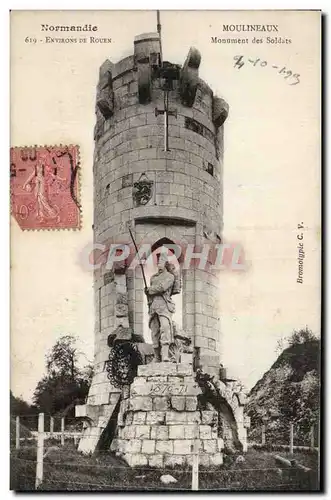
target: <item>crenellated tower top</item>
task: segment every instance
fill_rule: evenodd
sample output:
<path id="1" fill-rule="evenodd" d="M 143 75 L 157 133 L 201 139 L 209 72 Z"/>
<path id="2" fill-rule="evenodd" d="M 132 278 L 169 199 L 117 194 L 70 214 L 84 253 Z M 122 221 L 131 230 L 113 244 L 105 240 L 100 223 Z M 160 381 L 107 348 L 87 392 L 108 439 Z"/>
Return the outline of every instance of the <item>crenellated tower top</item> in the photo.
<path id="1" fill-rule="evenodd" d="M 103 135 L 105 124 L 115 113 L 135 104 L 146 105 L 164 98 L 164 92 L 168 92 L 170 101 L 178 101 L 187 108 L 195 108 L 204 114 L 213 125 L 211 133 L 217 133 L 218 129 L 222 126 L 228 115 L 228 104 L 221 98 L 214 96 L 212 90 L 206 82 L 199 78 L 199 68 L 201 60 L 200 52 L 195 48 L 190 48 L 188 55 L 183 65 L 175 64 L 162 60 L 160 38 L 159 33 L 145 33 L 134 37 L 134 54 L 125 58 L 114 64 L 107 59 L 100 68 L 99 81 L 97 95 L 97 123 L 95 137 L 96 141 Z M 129 78 L 133 71 L 137 75 L 133 80 Z M 124 92 L 123 85 L 127 82 L 127 92 Z"/>

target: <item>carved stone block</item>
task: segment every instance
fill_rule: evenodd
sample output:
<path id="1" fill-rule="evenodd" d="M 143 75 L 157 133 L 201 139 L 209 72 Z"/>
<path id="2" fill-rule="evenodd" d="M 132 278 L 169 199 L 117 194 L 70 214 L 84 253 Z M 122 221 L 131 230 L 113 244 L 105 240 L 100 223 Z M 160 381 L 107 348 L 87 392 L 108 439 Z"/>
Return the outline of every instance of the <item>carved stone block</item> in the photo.
<path id="1" fill-rule="evenodd" d="M 150 395 L 151 391 L 151 384 L 147 383 L 140 383 L 138 384 L 134 382 L 131 386 L 130 391 L 131 397 L 141 396 L 145 396 Z"/>
<path id="2" fill-rule="evenodd" d="M 134 411 L 147 411 L 152 410 L 152 398 L 148 397 L 144 397 L 140 396 L 135 398 L 131 400 L 131 409 Z"/>
<path id="3" fill-rule="evenodd" d="M 139 453 L 141 450 L 141 440 L 139 439 L 132 439 L 128 441 L 127 440 L 126 448 L 126 452 L 134 454 L 135 453 Z"/>
<path id="4" fill-rule="evenodd" d="M 150 437 L 150 425 L 137 425 L 135 429 L 135 438 L 138 439 L 149 439 Z"/>
<path id="5" fill-rule="evenodd" d="M 142 453 L 145 454 L 154 454 L 155 452 L 155 440 L 147 439 L 142 441 Z"/>
<path id="6" fill-rule="evenodd" d="M 133 174 L 131 173 L 132 174 L 128 174 L 122 177 L 122 186 L 123 188 L 132 186 L 133 182 Z"/>
<path id="7" fill-rule="evenodd" d="M 192 364 L 193 362 L 193 355 L 188 353 L 181 353 L 180 358 L 180 362 L 184 364 Z"/>
<path id="8" fill-rule="evenodd" d="M 126 304 L 120 303 L 121 304 L 116 304 L 115 309 L 115 313 L 117 318 L 126 317 L 128 314 L 128 307 Z"/>
<path id="9" fill-rule="evenodd" d="M 177 375 L 177 368 L 176 364 L 172 363 L 164 362 L 160 362 L 162 363 L 152 363 L 148 365 L 140 365 L 138 368 L 138 376 L 155 376 L 162 375 L 160 376 L 171 375 Z"/>
<path id="10" fill-rule="evenodd" d="M 164 411 L 170 409 L 170 402 L 168 397 L 153 397 L 153 409 L 157 411 L 163 410 Z"/>
<path id="11" fill-rule="evenodd" d="M 123 439 L 131 440 L 132 439 L 135 437 L 135 426 L 129 425 L 131 426 L 126 426 L 122 431 L 122 435 Z"/>
<path id="12" fill-rule="evenodd" d="M 185 455 L 181 455 L 177 454 L 179 455 L 166 456 L 165 458 L 165 462 L 164 463 L 165 467 L 178 467 L 176 466 L 183 467 L 186 463 L 186 457 Z"/>
<path id="13" fill-rule="evenodd" d="M 116 304 L 119 305 L 121 304 L 126 305 L 128 304 L 128 300 L 127 293 L 118 292 L 118 288 L 119 288 L 117 285 L 116 290 Z"/>
<path id="14" fill-rule="evenodd" d="M 177 374 L 182 376 L 186 376 L 191 374 L 193 373 L 193 369 L 192 366 L 193 365 L 180 363 L 180 364 L 177 365 Z"/>
<path id="15" fill-rule="evenodd" d="M 197 426 L 195 425 L 190 424 L 188 425 L 184 425 L 184 435 L 185 439 L 196 439 L 198 434 Z"/>
<path id="16" fill-rule="evenodd" d="M 209 465 L 218 466 L 223 464 L 223 454 L 221 453 L 217 453 L 209 456 Z"/>
<path id="17" fill-rule="evenodd" d="M 200 439 L 211 439 L 211 430 L 210 426 L 206 425 L 202 425 L 199 427 Z"/>
<path id="18" fill-rule="evenodd" d="M 152 426 L 151 429 L 151 439 L 162 440 L 168 440 L 169 438 L 169 431 L 173 426 L 159 425 L 161 426 Z"/>
<path id="19" fill-rule="evenodd" d="M 200 412 L 196 411 L 195 412 L 191 412 L 187 413 L 187 422 L 188 424 L 199 423 L 200 421 Z"/>
<path id="20" fill-rule="evenodd" d="M 137 63 L 138 88 L 138 96 L 140 104 L 148 104 L 151 100 L 151 85 L 152 81 L 151 76 L 151 67 L 148 59 L 140 59 Z"/>
<path id="21" fill-rule="evenodd" d="M 168 411 L 166 414 L 166 423 L 170 425 L 175 424 L 186 424 L 187 422 L 187 416 L 186 412 L 180 412 L 172 411 Z"/>
<path id="22" fill-rule="evenodd" d="M 177 440 L 182 438 L 186 435 L 184 434 L 185 430 L 185 425 L 181 424 L 182 425 L 173 425 L 169 426 L 169 439 L 177 439 Z"/>
<path id="23" fill-rule="evenodd" d="M 212 424 L 212 423 L 214 419 L 214 413 L 217 416 L 216 412 L 214 411 L 205 410 L 201 412 L 202 425 L 203 424 L 208 425 Z"/>
<path id="24" fill-rule="evenodd" d="M 193 440 L 179 439 L 178 440 L 174 440 L 174 454 L 183 455 L 189 455 L 191 454 L 193 450 L 192 451 Z"/>
<path id="25" fill-rule="evenodd" d="M 104 275 L 103 278 L 104 276 L 104 285 L 106 285 L 114 281 L 114 273 L 111 269 L 111 271 L 107 271 Z"/>
<path id="26" fill-rule="evenodd" d="M 185 397 L 183 396 L 174 396 L 172 397 L 171 398 L 171 406 L 174 410 L 179 411 L 184 411 L 185 407 Z"/>
<path id="27" fill-rule="evenodd" d="M 197 409 L 197 398 L 194 396 L 186 396 L 185 399 L 185 410 L 190 411 L 196 411 Z"/>
<path id="28" fill-rule="evenodd" d="M 106 119 L 110 118 L 114 112 L 114 94 L 112 86 L 112 71 L 111 73 L 112 64 L 107 60 L 101 67 L 100 69 L 98 86 L 97 87 L 97 94 L 96 105 L 100 112 L 104 117 Z"/>
<path id="29" fill-rule="evenodd" d="M 163 455 L 161 454 L 154 454 L 156 455 L 152 455 L 148 456 L 148 465 L 151 467 L 163 468 Z"/>
<path id="30" fill-rule="evenodd" d="M 203 450 L 207 453 L 216 453 L 217 449 L 217 441 L 218 440 L 214 439 L 203 440 Z"/>
<path id="31" fill-rule="evenodd" d="M 167 440 L 157 440 L 155 450 L 156 448 L 156 453 L 159 453 L 166 454 L 164 453 L 173 454 L 173 441 Z"/>
<path id="32" fill-rule="evenodd" d="M 229 110 L 229 106 L 227 102 L 223 99 L 218 97 L 214 97 L 213 100 L 213 104 L 212 119 L 215 126 L 217 128 L 221 127 L 225 121 L 228 116 Z"/>
<path id="33" fill-rule="evenodd" d="M 146 205 L 150 200 L 152 198 L 154 181 L 149 180 L 145 174 L 142 174 L 137 182 L 134 182 L 132 194 L 135 207 L 136 206 Z"/>
<path id="34" fill-rule="evenodd" d="M 148 463 L 148 461 L 147 456 L 141 453 L 139 453 L 135 454 L 129 455 L 129 465 L 132 467 L 146 466 Z"/>
<path id="35" fill-rule="evenodd" d="M 135 425 L 136 424 L 144 424 L 146 421 L 146 412 L 142 411 L 138 411 L 140 412 L 135 412 L 133 415 L 133 419 L 132 423 Z"/>
<path id="36" fill-rule="evenodd" d="M 199 67 L 201 60 L 201 56 L 198 50 L 192 47 L 191 47 L 185 62 L 182 68 L 180 76 L 180 92 L 182 104 L 189 107 L 192 107 L 195 99 L 198 85 L 199 73 Z"/>

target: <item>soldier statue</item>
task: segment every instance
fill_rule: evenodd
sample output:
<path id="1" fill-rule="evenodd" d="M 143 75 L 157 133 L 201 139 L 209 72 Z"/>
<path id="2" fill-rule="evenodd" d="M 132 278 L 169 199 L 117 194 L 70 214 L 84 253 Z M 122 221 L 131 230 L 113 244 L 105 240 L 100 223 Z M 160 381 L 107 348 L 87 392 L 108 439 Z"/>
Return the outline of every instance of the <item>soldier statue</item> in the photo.
<path id="1" fill-rule="evenodd" d="M 169 347 L 174 341 L 174 330 L 172 318 L 175 311 L 175 305 L 171 297 L 176 294 L 180 293 L 181 286 L 179 273 L 176 271 L 175 266 L 168 261 L 165 262 L 163 259 L 159 259 L 158 266 L 158 272 L 151 277 L 150 286 L 145 288 L 149 309 L 149 326 L 151 330 L 154 353 L 154 362 L 169 362 Z"/>

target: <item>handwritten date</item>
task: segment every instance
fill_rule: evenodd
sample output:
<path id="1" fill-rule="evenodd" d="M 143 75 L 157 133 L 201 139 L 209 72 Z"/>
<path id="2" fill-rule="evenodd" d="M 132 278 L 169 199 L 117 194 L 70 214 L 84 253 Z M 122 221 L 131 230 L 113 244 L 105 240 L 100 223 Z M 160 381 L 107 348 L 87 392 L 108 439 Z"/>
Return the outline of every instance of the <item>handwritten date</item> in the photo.
<path id="1" fill-rule="evenodd" d="M 244 65 L 248 63 L 255 67 L 265 67 L 269 66 L 273 69 L 278 70 L 277 73 L 283 77 L 287 82 L 291 86 L 296 85 L 300 83 L 300 74 L 296 73 L 289 69 L 275 65 L 271 65 L 265 60 L 261 60 L 260 58 L 250 59 L 245 60 L 243 55 L 238 55 L 234 57 L 235 62 L 234 64 L 234 68 L 241 69 Z"/>

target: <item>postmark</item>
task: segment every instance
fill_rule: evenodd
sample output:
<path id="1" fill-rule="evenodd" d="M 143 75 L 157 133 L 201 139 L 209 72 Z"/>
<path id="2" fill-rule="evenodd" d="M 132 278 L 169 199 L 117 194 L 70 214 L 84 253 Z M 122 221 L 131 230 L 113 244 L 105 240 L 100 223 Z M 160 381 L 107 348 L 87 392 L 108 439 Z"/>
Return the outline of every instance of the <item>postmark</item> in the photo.
<path id="1" fill-rule="evenodd" d="M 79 201 L 79 147 L 75 145 L 61 145 L 54 146 L 13 147 L 10 151 L 10 179 L 11 201 L 11 213 L 16 220 L 22 230 L 63 229 L 80 229 L 81 223 L 81 209 Z"/>

